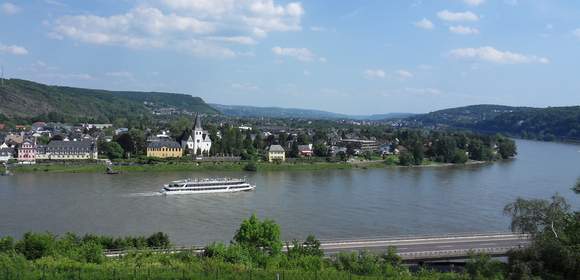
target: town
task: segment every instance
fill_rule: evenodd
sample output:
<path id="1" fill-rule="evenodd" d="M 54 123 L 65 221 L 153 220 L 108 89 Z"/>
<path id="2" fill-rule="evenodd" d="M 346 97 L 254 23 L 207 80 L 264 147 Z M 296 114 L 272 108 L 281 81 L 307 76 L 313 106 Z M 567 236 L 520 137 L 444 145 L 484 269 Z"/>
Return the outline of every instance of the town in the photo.
<path id="1" fill-rule="evenodd" d="M 143 125 L 128 127 L 107 123 L 102 124 L 88 123 L 68 124 L 56 122 L 35 121 L 28 125 L 12 125 L 0 124 L 0 162 L 14 167 L 41 164 L 56 166 L 60 164 L 125 165 L 137 164 L 180 163 L 252 163 L 274 164 L 331 163 L 407 165 L 421 165 L 439 163 L 465 163 L 469 161 L 490 161 L 514 156 L 517 150 L 512 140 L 496 135 L 480 135 L 458 131 L 445 132 L 436 130 L 405 128 L 398 122 L 381 123 L 337 120 L 276 119 L 254 118 L 243 119 L 196 113 L 160 118 L 148 127 Z M 246 166 L 247 171 L 254 171 L 256 167 Z"/>

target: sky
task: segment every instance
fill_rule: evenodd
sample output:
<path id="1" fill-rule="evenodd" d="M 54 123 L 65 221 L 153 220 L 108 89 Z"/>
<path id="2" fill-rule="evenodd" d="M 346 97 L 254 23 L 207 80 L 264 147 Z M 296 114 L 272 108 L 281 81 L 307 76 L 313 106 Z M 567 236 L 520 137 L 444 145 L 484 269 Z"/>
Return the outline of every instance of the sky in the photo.
<path id="1" fill-rule="evenodd" d="M 51 84 L 114 90 L 160 91 L 183 93 L 202 97 L 206 102 L 233 105 L 272 106 L 317 109 L 349 114 L 368 114 L 398 112 L 422 113 L 451 107 L 475 104 L 497 104 L 538 107 L 580 105 L 580 1 L 574 0 L 364 0 L 357 1 L 313 0 L 294 1 L 272 0 L 109 0 L 84 1 L 62 0 L 0 0 L 0 61 L 6 78 L 20 78 Z"/>

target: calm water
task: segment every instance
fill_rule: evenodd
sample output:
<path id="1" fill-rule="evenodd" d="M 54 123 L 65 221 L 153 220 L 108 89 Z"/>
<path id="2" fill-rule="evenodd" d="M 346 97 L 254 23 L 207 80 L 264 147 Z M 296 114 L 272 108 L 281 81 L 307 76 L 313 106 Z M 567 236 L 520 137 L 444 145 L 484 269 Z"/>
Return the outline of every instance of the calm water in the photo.
<path id="1" fill-rule="evenodd" d="M 229 241 L 242 219 L 246 218 L 254 212 L 260 216 L 272 218 L 282 225 L 284 239 L 301 238 L 311 233 L 323 239 L 433 233 L 506 231 L 509 220 L 501 214 L 503 206 L 519 196 L 530 198 L 547 198 L 557 192 L 566 197 L 576 210 L 580 207 L 580 197 L 569 190 L 580 173 L 580 146 L 576 145 L 525 141 L 518 141 L 519 156 L 516 160 L 473 166 L 428 168 L 405 168 L 301 172 L 275 172 L 252 174 L 248 178 L 258 186 L 256 191 L 247 193 L 208 195 L 160 196 L 155 194 L 165 182 L 186 177 L 227 176 L 233 177 L 247 175 L 243 173 L 143 173 L 112 176 L 100 174 L 22 174 L 11 177 L 0 177 L 0 235 L 20 236 L 27 231 L 73 232 L 84 233 L 89 232 L 113 235 L 148 234 L 158 231 L 169 233 L 172 239 L 178 244 L 205 244 L 211 241 Z"/>

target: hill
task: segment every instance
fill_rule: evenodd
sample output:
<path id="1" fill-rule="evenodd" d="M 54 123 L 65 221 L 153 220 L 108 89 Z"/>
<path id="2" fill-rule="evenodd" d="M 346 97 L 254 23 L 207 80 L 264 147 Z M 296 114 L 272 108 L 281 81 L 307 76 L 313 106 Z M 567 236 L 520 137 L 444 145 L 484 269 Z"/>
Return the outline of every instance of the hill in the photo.
<path id="1" fill-rule="evenodd" d="M 101 122 L 108 122 L 115 118 L 122 117 L 131 117 L 148 115 L 153 110 L 166 107 L 173 107 L 179 110 L 186 110 L 191 112 L 218 113 L 215 109 L 207 105 L 201 98 L 183 94 L 156 92 L 111 91 L 103 90 L 56 86 L 51 86 L 30 81 L 17 79 L 4 80 L 4 86 L 0 87 L 0 114 L 7 118 L 28 119 L 40 116 L 68 120 L 93 120 Z"/>
<path id="2" fill-rule="evenodd" d="M 256 117 L 279 118 L 292 118 L 315 119 L 343 119 L 366 120 L 378 120 L 408 117 L 413 114 L 405 113 L 394 113 L 371 115 L 350 115 L 331 112 L 320 110 L 290 108 L 272 107 L 261 107 L 249 106 L 231 105 L 209 104 L 227 116 L 242 117 Z"/>
<path id="3" fill-rule="evenodd" d="M 483 132 L 489 132 L 493 133 L 498 132 L 519 137 L 543 140 L 580 140 L 580 106 L 562 107 L 535 108 L 527 107 L 514 107 L 498 105 L 475 105 L 471 106 L 461 107 L 442 110 L 420 115 L 413 116 L 407 119 L 411 123 L 418 126 L 447 126 L 457 128 L 463 128 Z"/>

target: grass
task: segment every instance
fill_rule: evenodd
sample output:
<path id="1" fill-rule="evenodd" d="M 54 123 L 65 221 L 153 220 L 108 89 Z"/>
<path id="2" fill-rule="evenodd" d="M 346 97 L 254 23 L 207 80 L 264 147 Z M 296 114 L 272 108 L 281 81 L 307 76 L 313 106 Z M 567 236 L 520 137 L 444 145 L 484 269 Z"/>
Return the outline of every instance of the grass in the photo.
<path id="1" fill-rule="evenodd" d="M 260 162 L 256 164 L 258 172 L 267 171 L 306 171 L 359 169 L 398 167 L 398 156 L 391 155 L 385 159 L 369 161 L 351 162 L 331 162 L 312 160 L 313 161 L 301 160 L 293 162 L 276 163 Z M 239 172 L 244 171 L 244 167 L 248 162 L 244 161 L 236 162 L 190 162 L 181 160 L 147 164 L 121 165 L 112 167 L 114 170 L 122 173 L 143 172 L 175 172 L 198 171 L 216 171 Z M 58 164 L 44 164 L 26 165 L 18 165 L 10 169 L 15 173 L 32 173 L 36 172 L 57 173 L 104 173 L 106 169 L 105 165 L 92 163 Z M 428 160 L 424 160 L 421 166 L 444 166 L 445 164 Z M 0 166 L 0 172 L 3 172 L 3 167 Z"/>

